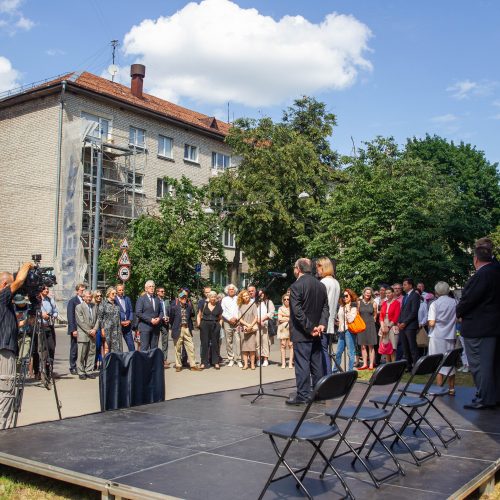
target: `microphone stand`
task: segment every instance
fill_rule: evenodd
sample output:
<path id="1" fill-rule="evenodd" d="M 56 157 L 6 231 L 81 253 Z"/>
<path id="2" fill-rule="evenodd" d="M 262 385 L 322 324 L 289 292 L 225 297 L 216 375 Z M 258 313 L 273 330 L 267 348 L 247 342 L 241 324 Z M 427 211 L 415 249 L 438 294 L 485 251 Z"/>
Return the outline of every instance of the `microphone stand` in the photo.
<path id="1" fill-rule="evenodd" d="M 289 397 L 284 395 L 276 394 L 266 393 L 263 386 L 262 373 L 263 364 L 262 359 L 262 335 L 261 312 L 261 302 L 258 294 L 255 300 L 258 307 L 258 324 L 259 346 L 259 356 L 260 360 L 259 365 L 259 385 L 258 389 L 256 393 L 243 393 L 239 395 L 242 397 L 255 396 L 251 403 L 252 404 L 256 402 L 260 397 L 267 396 L 278 397 L 287 399 Z M 268 290 L 271 284 L 275 281 L 276 277 L 274 275 L 269 282 L 265 285 L 264 289 Z"/>

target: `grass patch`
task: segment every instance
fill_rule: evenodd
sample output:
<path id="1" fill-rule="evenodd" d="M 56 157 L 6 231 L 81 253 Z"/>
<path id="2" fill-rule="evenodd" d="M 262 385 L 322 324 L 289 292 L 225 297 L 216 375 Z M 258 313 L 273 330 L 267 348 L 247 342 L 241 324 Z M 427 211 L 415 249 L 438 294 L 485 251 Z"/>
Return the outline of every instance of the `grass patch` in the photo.
<path id="1" fill-rule="evenodd" d="M 64 500 L 68 499 L 91 500 L 96 500 L 102 497 L 100 492 L 93 491 L 83 487 L 69 484 L 64 482 L 5 466 L 0 466 L 0 500 Z"/>

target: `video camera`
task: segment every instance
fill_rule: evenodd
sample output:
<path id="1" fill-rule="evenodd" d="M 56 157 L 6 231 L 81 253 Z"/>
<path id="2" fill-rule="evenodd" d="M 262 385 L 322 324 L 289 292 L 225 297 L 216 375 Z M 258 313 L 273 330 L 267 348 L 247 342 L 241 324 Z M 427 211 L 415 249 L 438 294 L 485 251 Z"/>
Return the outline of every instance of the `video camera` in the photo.
<path id="1" fill-rule="evenodd" d="M 31 256 L 34 263 L 34 268 L 29 271 L 26 279 L 22 287 L 18 291 L 17 293 L 27 296 L 32 303 L 37 302 L 37 295 L 46 287 L 51 287 L 58 283 L 53 272 L 54 268 L 52 267 L 40 267 L 40 263 L 42 259 L 41 254 L 35 254 Z M 14 280 L 16 277 L 17 273 L 14 273 Z"/>

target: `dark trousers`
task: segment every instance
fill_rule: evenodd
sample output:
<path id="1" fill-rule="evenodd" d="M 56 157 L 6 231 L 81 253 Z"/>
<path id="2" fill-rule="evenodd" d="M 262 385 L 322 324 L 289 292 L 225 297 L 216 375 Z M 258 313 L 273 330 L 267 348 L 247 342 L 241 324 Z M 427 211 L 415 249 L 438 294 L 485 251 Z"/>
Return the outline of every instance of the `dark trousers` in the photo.
<path id="1" fill-rule="evenodd" d="M 129 352 L 133 352 L 135 351 L 135 347 L 133 339 L 133 335 L 131 326 L 130 325 L 127 327 L 122 327 L 122 334 L 126 344 Z"/>
<path id="2" fill-rule="evenodd" d="M 415 364 L 419 357 L 418 354 L 418 347 L 416 342 L 417 330 L 413 329 L 409 329 L 405 328 L 399 332 L 399 337 L 401 340 L 402 345 L 405 359 L 407 360 L 409 368 L 412 368 Z"/>
<path id="3" fill-rule="evenodd" d="M 34 373 L 41 373 L 40 360 L 42 358 L 42 367 L 45 365 L 47 376 L 49 373 L 49 363 L 52 368 L 53 366 L 55 352 L 56 342 L 55 331 L 53 327 L 44 330 L 40 335 L 45 335 L 45 341 L 47 349 L 47 353 L 43 352 L 40 352 L 41 347 L 38 343 L 38 339 L 36 336 L 34 340 L 33 353 L 33 369 Z"/>
<path id="4" fill-rule="evenodd" d="M 311 375 L 313 388 L 323 375 L 322 358 L 322 347 L 320 337 L 311 341 L 299 342 L 294 342 L 294 354 L 295 370 L 297 393 L 297 400 L 307 401 L 311 395 Z"/>
<path id="5" fill-rule="evenodd" d="M 326 334 L 321 334 L 321 357 L 322 361 L 323 375 L 332 374 L 332 364 L 329 351 L 329 343 L 330 335 Z"/>
<path id="6" fill-rule="evenodd" d="M 70 363 L 70 370 L 77 370 L 77 364 L 76 366 L 78 354 L 78 346 L 77 337 L 72 336 L 71 334 L 70 347 L 69 361 Z"/>
<path id="7" fill-rule="evenodd" d="M 210 366 L 209 357 L 209 348 L 210 350 L 211 360 L 213 364 L 218 364 L 219 360 L 219 345 L 220 327 L 218 321 L 206 321 L 202 320 L 200 324 L 201 357 L 201 363 L 206 366 Z"/>
<path id="8" fill-rule="evenodd" d="M 473 376 L 478 393 L 477 402 L 487 405 L 495 405 L 500 399 L 500 374 L 499 365 L 500 361 L 499 357 L 500 347 L 496 344 L 500 344 L 500 340 L 495 337 L 485 337 L 483 338 L 464 338 L 465 348 L 470 370 Z"/>
<path id="9" fill-rule="evenodd" d="M 168 342 L 169 330 L 168 325 L 162 325 L 161 330 L 161 346 L 163 354 L 163 357 L 164 361 L 167 361 L 168 355 Z"/>
<path id="10" fill-rule="evenodd" d="M 141 344 L 140 348 L 141 352 L 156 348 L 158 347 L 160 331 L 157 329 L 155 330 L 151 330 L 148 332 L 140 332 L 140 336 Z"/>

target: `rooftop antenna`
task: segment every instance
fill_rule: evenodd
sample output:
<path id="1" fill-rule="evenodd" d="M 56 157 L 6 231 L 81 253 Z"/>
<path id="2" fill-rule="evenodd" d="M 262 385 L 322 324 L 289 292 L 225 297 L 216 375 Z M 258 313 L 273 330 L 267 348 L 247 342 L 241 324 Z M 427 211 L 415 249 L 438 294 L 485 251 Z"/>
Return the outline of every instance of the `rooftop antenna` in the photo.
<path id="1" fill-rule="evenodd" d="M 108 68 L 108 72 L 111 76 L 113 82 L 114 82 L 114 78 L 117 73 L 119 68 L 115 64 L 115 57 L 116 49 L 119 44 L 119 40 L 113 40 L 111 41 L 112 51 L 112 63 Z"/>
<path id="2" fill-rule="evenodd" d="M 230 123 L 230 103 L 228 100 L 227 107 L 227 123 Z"/>

